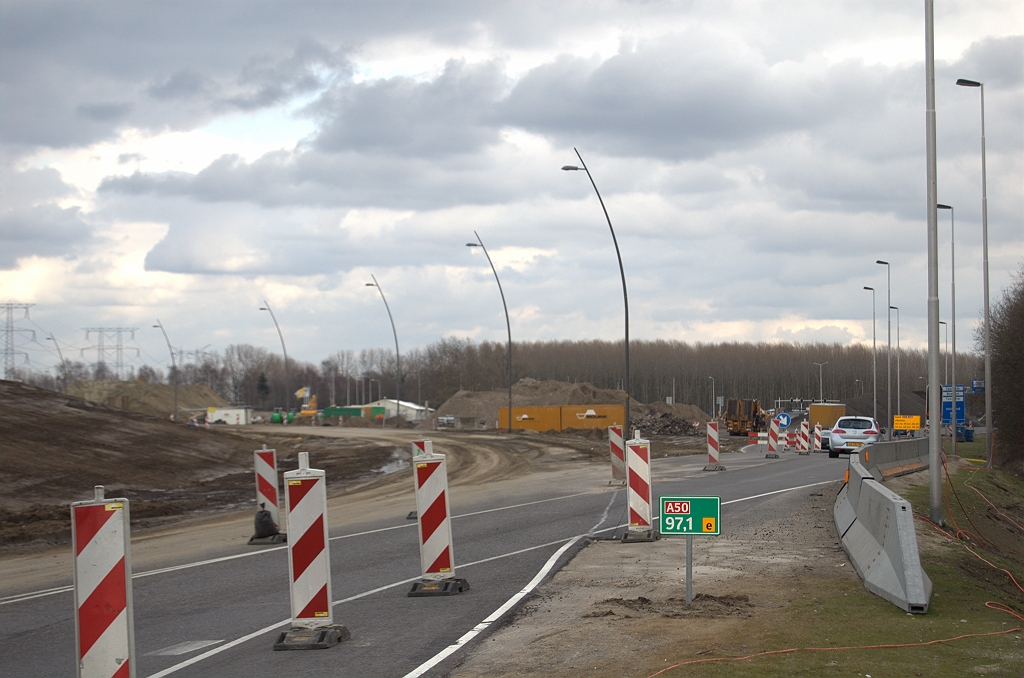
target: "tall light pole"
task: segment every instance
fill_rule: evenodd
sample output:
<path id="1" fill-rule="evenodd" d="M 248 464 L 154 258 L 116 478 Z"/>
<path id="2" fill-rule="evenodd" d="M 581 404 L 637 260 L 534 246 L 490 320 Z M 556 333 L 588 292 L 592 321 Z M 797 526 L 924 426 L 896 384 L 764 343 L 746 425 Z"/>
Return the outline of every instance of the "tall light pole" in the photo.
<path id="1" fill-rule="evenodd" d="M 172 362 L 173 384 L 173 389 L 174 393 L 173 397 L 174 407 L 172 418 L 173 421 L 177 421 L 178 405 L 178 373 L 174 356 L 174 352 L 164 327 L 159 319 L 157 319 L 157 324 L 152 327 L 159 328 L 163 334 L 169 351 Z"/>
<path id="2" fill-rule="evenodd" d="M 951 318 L 952 340 L 952 357 L 951 382 L 953 393 L 952 419 L 953 430 L 952 452 L 955 457 L 957 453 L 957 423 L 956 392 L 957 388 L 956 367 L 956 337 L 955 294 L 955 228 L 954 209 L 951 205 L 937 204 L 935 208 L 950 211 L 951 219 L 951 241 L 950 245 L 951 253 Z"/>
<path id="3" fill-rule="evenodd" d="M 939 324 L 944 327 L 945 333 L 945 337 L 944 352 L 945 356 L 944 371 L 944 376 L 943 383 L 949 383 L 948 380 L 949 357 L 948 352 L 949 347 L 948 334 L 948 324 L 944 321 L 940 321 Z"/>
<path id="4" fill-rule="evenodd" d="M 625 433 L 630 436 L 630 381 L 629 358 L 630 354 L 629 331 L 628 297 L 624 269 L 619 248 L 613 227 L 605 205 L 591 174 L 578 150 L 574 148 L 582 166 L 566 165 L 560 169 L 567 171 L 573 171 L 584 170 L 591 182 L 600 203 L 610 230 L 618 261 L 623 291 L 624 307 L 624 320 L 625 330 L 624 334 L 625 354 L 625 389 L 626 394 L 625 411 Z"/>
<path id="5" fill-rule="evenodd" d="M 862 380 L 858 379 L 854 379 L 855 385 L 855 394 L 853 395 L 857 395 L 857 385 L 858 383 L 862 384 L 860 390 L 862 395 L 863 393 L 863 384 Z"/>
<path id="6" fill-rule="evenodd" d="M 466 247 L 475 247 L 479 246 L 483 251 L 491 267 L 498 286 L 502 301 L 505 315 L 508 335 L 507 360 L 508 392 L 508 432 L 511 433 L 513 424 L 512 395 L 512 343 L 509 314 L 501 283 L 492 260 L 478 233 L 474 229 L 474 234 L 477 239 L 478 243 L 466 243 Z"/>
<path id="7" fill-rule="evenodd" d="M 959 78 L 955 83 L 960 86 L 971 87 L 980 88 L 981 117 L 981 150 L 982 172 L 982 218 L 984 319 L 985 354 L 984 358 L 986 437 L 987 467 L 991 469 L 993 460 L 993 439 L 994 427 L 992 419 L 992 385 L 990 339 L 989 284 L 988 230 L 987 225 L 987 191 L 986 158 L 984 117 L 984 86 L 981 82 Z"/>
<path id="8" fill-rule="evenodd" d="M 285 343 L 281 329 L 271 308 L 268 302 L 264 300 L 264 306 L 258 309 L 262 311 L 268 311 L 276 327 L 281 342 L 284 361 L 285 410 L 286 420 L 287 422 L 287 413 L 290 408 L 290 404 L 291 392 L 289 386 L 288 361 Z"/>
<path id="9" fill-rule="evenodd" d="M 892 425 L 891 380 L 891 314 L 887 309 L 887 413 L 886 436 L 888 440 L 892 440 Z M 887 308 L 891 303 L 891 268 L 889 262 L 880 260 L 876 260 L 876 264 L 885 265 L 887 269 Z"/>
<path id="10" fill-rule="evenodd" d="M 900 392 L 901 394 L 901 382 L 900 359 L 901 354 L 900 345 L 900 309 L 895 306 L 890 306 L 890 312 L 894 309 L 897 313 L 897 350 L 896 354 L 897 358 L 897 414 L 902 414 Z"/>
<path id="11" fill-rule="evenodd" d="M 391 312 L 385 296 L 375 277 L 371 274 L 374 283 L 366 283 L 365 285 L 377 288 L 384 302 L 392 326 L 396 350 L 396 427 L 400 427 L 401 423 L 400 414 L 401 378 L 400 357 L 397 333 Z"/>
<path id="12" fill-rule="evenodd" d="M 824 362 L 822 363 L 813 363 L 814 365 L 819 367 L 819 402 L 824 403 L 823 394 L 823 379 L 822 375 L 823 371 L 823 366 L 828 364 L 828 362 Z"/>
<path id="13" fill-rule="evenodd" d="M 48 337 L 49 340 L 53 342 L 57 350 L 61 362 L 64 386 L 65 391 L 67 387 L 68 371 L 67 364 L 63 357 L 59 344 L 52 333 Z"/>
<path id="14" fill-rule="evenodd" d="M 715 415 L 717 414 L 716 396 L 715 381 L 712 375 L 707 378 L 711 379 L 713 391 L 712 396 L 712 406 L 711 411 L 712 419 L 716 419 Z"/>
<path id="15" fill-rule="evenodd" d="M 873 386 L 873 418 L 877 423 L 877 372 L 876 349 L 876 316 L 875 289 L 865 285 L 863 289 L 872 291 L 872 335 L 873 339 L 872 346 L 872 364 Z"/>
<path id="16" fill-rule="evenodd" d="M 926 84 L 926 203 L 928 270 L 928 290 L 927 307 L 928 329 L 928 401 L 932 405 L 929 410 L 929 511 L 932 522 L 942 525 L 942 494 L 940 457 L 942 453 L 941 426 L 941 409 L 933 406 L 940 402 L 939 387 L 939 350 L 938 327 L 939 318 L 937 200 L 936 118 L 935 105 L 934 22 L 934 0 L 925 0 L 925 62 Z"/>

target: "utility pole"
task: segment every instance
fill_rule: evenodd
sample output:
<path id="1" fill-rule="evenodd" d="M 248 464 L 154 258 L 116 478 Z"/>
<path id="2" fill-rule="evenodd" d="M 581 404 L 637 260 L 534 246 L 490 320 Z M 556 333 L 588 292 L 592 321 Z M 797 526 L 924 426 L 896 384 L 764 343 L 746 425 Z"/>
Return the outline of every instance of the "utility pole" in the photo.
<path id="1" fill-rule="evenodd" d="M 24 311 L 23 319 L 29 319 L 29 308 L 34 305 L 12 302 L 7 302 L 0 305 L 5 314 L 4 335 L 4 378 L 8 380 L 17 380 L 16 363 L 16 355 L 23 355 L 27 363 L 29 358 L 27 353 L 16 351 L 15 344 L 15 337 L 20 333 L 32 333 L 32 341 L 36 341 L 34 331 L 17 329 L 14 324 L 14 310 L 20 310 Z"/>
<path id="2" fill-rule="evenodd" d="M 124 345 L 125 334 L 129 332 L 131 340 L 135 339 L 134 332 L 140 328 L 130 327 L 94 327 L 82 329 L 86 332 L 86 340 L 88 340 L 91 334 L 95 333 L 97 338 L 97 345 L 81 349 L 80 354 L 84 356 L 86 351 L 97 350 L 97 360 L 96 365 L 105 363 L 105 359 L 109 353 L 113 354 L 115 364 L 114 375 L 117 381 L 121 380 L 124 367 Z M 106 342 L 107 338 L 113 340 L 114 348 L 107 347 Z M 140 354 L 139 349 L 129 348 L 126 350 L 135 350 L 137 358 Z"/>

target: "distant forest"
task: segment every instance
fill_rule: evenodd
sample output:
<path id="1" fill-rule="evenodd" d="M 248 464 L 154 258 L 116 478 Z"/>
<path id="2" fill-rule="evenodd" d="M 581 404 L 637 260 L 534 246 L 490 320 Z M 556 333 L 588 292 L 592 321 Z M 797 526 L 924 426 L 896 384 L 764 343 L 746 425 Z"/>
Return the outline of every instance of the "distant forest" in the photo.
<path id="1" fill-rule="evenodd" d="M 632 397 L 643 402 L 660 401 L 675 394 L 676 402 L 693 404 L 708 412 L 712 407 L 712 392 L 727 397 L 757 398 L 768 404 L 779 398 L 819 398 L 819 363 L 826 363 L 821 370 L 822 394 L 826 400 L 841 400 L 872 391 L 872 349 L 861 345 L 762 343 L 689 343 L 659 340 L 630 342 Z M 385 349 L 336 351 L 317 364 L 289 360 L 287 390 L 281 356 L 265 348 L 237 343 L 179 366 L 180 384 L 206 384 L 226 399 L 264 409 L 295 406 L 298 402 L 287 394 L 307 385 L 318 397 L 319 404 L 354 405 L 396 395 L 395 352 Z M 460 389 L 477 390 L 503 389 L 507 384 L 506 344 L 445 338 L 423 348 L 416 348 L 401 356 L 403 400 L 438 406 Z M 550 341 L 513 344 L 513 379 L 530 378 L 590 383 L 602 388 L 623 388 L 624 356 L 622 341 Z M 57 390 L 75 380 L 112 378 L 106 366 L 73 362 L 60 377 L 38 373 L 24 375 L 26 381 Z M 925 351 L 905 349 L 898 353 L 900 380 L 903 391 L 924 391 L 927 372 Z M 960 353 L 957 357 L 957 381 L 966 384 L 983 377 L 983 361 L 979 355 Z M 877 350 L 878 397 L 885 398 L 887 363 L 885 342 Z M 172 383 L 171 374 L 145 365 L 131 376 L 158 383 Z M 892 390 L 897 389 L 897 350 L 892 354 Z M 949 365 L 950 355 L 943 355 L 940 373 Z"/>

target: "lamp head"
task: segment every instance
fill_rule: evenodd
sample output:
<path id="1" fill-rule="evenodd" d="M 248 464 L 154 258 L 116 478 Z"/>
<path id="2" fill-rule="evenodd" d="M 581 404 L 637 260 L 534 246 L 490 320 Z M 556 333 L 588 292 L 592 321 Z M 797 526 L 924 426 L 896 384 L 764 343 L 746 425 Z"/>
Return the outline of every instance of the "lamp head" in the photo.
<path id="1" fill-rule="evenodd" d="M 581 167 L 570 165 L 565 165 L 560 168 L 564 171 L 577 171 L 582 169 Z"/>
<path id="2" fill-rule="evenodd" d="M 269 309 L 266 307 L 260 307 L 259 310 L 262 311 L 266 311 Z"/>
<path id="3" fill-rule="evenodd" d="M 976 81 L 965 79 L 958 79 L 955 84 L 959 86 L 972 87 L 981 87 L 982 83 Z"/>
<path id="4" fill-rule="evenodd" d="M 881 260 L 876 260 L 876 264 L 885 265 L 889 266 L 889 262 Z"/>
<path id="5" fill-rule="evenodd" d="M 864 286 L 863 289 L 866 290 L 874 291 L 874 287 Z"/>
<path id="6" fill-rule="evenodd" d="M 952 206 L 943 204 L 938 204 L 936 205 L 937 209 L 952 210 Z"/>
<path id="7" fill-rule="evenodd" d="M 365 283 L 365 286 L 371 286 L 375 287 L 377 285 L 374 283 Z"/>
<path id="8" fill-rule="evenodd" d="M 151 326 L 154 328 L 158 328 L 162 327 L 158 324 L 156 325 Z"/>
<path id="9" fill-rule="evenodd" d="M 899 307 L 890 305 L 889 307 L 890 309 L 899 310 Z"/>
<path id="10" fill-rule="evenodd" d="M 477 247 L 480 246 L 476 243 L 466 243 L 466 246 L 469 247 Z"/>

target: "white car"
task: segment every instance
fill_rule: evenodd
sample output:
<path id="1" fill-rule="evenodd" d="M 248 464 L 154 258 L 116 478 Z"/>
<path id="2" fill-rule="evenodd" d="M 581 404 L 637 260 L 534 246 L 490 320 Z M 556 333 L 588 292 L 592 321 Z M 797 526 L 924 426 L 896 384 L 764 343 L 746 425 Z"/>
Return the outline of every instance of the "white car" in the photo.
<path id="1" fill-rule="evenodd" d="M 829 435 L 829 458 L 837 458 L 840 453 L 847 454 L 858 452 L 860 448 L 876 443 L 881 439 L 880 428 L 877 422 L 872 417 L 848 416 L 839 419 L 832 429 Z"/>

